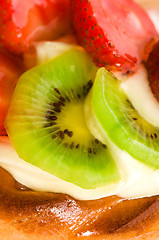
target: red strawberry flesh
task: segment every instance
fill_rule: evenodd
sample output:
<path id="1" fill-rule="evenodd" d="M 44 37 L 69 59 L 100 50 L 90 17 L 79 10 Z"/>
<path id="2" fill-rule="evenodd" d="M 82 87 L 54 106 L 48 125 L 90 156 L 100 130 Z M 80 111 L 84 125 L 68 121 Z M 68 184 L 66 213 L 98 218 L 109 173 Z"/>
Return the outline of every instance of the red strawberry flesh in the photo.
<path id="1" fill-rule="evenodd" d="M 86 50 L 92 57 L 95 63 L 99 66 L 105 66 L 109 69 L 114 70 L 132 71 L 136 66 L 142 59 L 142 52 L 144 47 L 150 40 L 159 35 L 149 17 L 141 7 L 136 3 L 131 0 L 79 0 L 72 0 L 71 4 L 72 14 L 72 20 L 77 38 L 80 44 L 84 46 Z"/>
<path id="2" fill-rule="evenodd" d="M 46 40 L 51 40 L 57 38 L 68 31 L 70 24 L 69 13 L 70 9 L 69 8 L 70 0 L 6 0 L 1 0 L 0 9 L 0 16 L 1 14 L 0 23 L 1 26 L 0 31 L 0 42 L 2 42 L 5 48 L 12 52 L 16 54 L 21 54 L 26 51 L 33 41 Z"/>

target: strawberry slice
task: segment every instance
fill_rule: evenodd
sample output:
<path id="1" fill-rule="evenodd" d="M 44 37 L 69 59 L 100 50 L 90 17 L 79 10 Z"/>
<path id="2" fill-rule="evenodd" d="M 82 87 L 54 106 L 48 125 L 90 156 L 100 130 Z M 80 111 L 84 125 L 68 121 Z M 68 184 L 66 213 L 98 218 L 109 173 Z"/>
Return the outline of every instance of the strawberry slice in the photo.
<path id="1" fill-rule="evenodd" d="M 152 51 L 151 51 L 147 60 L 145 63 L 146 69 L 147 67 L 149 83 L 152 91 L 154 95 L 158 101 L 159 103 L 159 41 L 155 44 L 154 45 Z"/>
<path id="2" fill-rule="evenodd" d="M 22 61 L 20 59 L 13 56 L 12 56 L 8 53 L 2 49 L 0 49 L 0 135 L 7 135 L 4 126 L 4 120 L 7 114 L 7 113 L 12 95 L 14 88 L 15 85 L 20 75 L 23 71 L 23 67 L 20 62 Z"/>
<path id="3" fill-rule="evenodd" d="M 146 44 L 153 38 L 159 36 L 152 22 L 149 17 L 146 13 L 138 4 L 131 0 L 71 0 L 71 12 L 72 20 L 75 32 L 78 40 L 80 44 L 84 46 L 86 50 L 92 57 L 95 63 L 99 66 L 104 66 L 109 69 L 112 70 L 132 71 L 141 60 L 142 58 L 142 52 L 145 44 Z"/>
<path id="4" fill-rule="evenodd" d="M 1 14 L 0 23 L 1 27 L 0 32 L 0 42 L 9 50 L 16 54 L 20 54 L 26 51 L 32 42 L 32 41 L 43 40 L 49 40 L 54 39 L 65 33 L 69 28 L 70 24 L 69 13 L 69 9 L 70 0 L 1 0 L 0 7 L 0 16 Z"/>

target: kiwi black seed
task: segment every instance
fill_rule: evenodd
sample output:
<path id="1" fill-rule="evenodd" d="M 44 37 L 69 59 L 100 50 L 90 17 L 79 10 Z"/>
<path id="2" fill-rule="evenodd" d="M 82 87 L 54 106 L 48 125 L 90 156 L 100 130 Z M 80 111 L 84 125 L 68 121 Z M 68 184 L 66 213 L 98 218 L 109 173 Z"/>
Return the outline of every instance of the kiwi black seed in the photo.
<path id="1" fill-rule="evenodd" d="M 16 87 L 9 112 L 6 121 L 6 126 L 9 136 L 14 147 L 21 158 L 62 179 L 73 183 L 86 189 L 93 188 L 120 181 L 120 175 L 108 148 L 92 136 L 88 129 L 84 119 L 83 106 L 86 96 L 92 87 L 96 72 L 96 68 L 86 53 L 82 50 L 77 49 L 73 49 L 65 53 L 46 63 L 28 71 L 21 77 Z"/>

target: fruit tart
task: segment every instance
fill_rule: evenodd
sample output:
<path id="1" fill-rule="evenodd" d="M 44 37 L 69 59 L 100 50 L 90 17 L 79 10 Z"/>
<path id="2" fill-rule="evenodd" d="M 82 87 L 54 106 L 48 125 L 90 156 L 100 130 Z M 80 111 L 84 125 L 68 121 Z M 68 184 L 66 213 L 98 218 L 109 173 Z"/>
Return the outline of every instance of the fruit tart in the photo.
<path id="1" fill-rule="evenodd" d="M 159 73 L 158 69 L 159 57 L 159 38 L 157 26 L 159 17 L 157 2 L 124 0 L 102 0 L 98 1 L 88 0 L 80 0 L 60 1 L 44 0 L 23 2 L 10 0 L 2 2 L 0 7 L 1 15 L 1 53 L 2 58 L 0 68 L 1 85 L 0 96 L 0 206 L 0 236 L 2 240 L 8 239 L 15 240 L 25 239 L 62 240 L 102 239 L 112 240 L 159 239 L 159 105 L 158 83 Z"/>

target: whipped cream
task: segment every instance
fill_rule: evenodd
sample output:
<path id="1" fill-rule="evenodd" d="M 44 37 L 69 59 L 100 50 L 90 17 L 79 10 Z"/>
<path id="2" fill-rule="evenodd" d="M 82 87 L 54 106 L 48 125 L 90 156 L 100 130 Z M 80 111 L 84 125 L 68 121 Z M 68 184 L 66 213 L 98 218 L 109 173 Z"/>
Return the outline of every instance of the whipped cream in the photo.
<path id="1" fill-rule="evenodd" d="M 73 197 L 77 199 L 84 200 L 91 200 L 109 196 L 113 195 L 117 195 L 126 198 L 137 198 L 147 196 L 157 195 L 159 192 L 159 170 L 155 171 L 152 169 L 134 159 L 125 152 L 124 152 L 119 149 L 112 143 L 110 147 L 112 152 L 114 152 L 114 156 L 120 164 L 120 169 L 122 169 L 122 179 L 119 183 L 88 190 L 77 186 L 73 184 L 60 179 L 57 177 L 46 172 L 35 166 L 31 164 L 26 162 L 19 157 L 7 137 L 0 137 L 0 166 L 7 170 L 17 181 L 26 186 L 36 191 L 54 192 L 68 194 Z"/>

